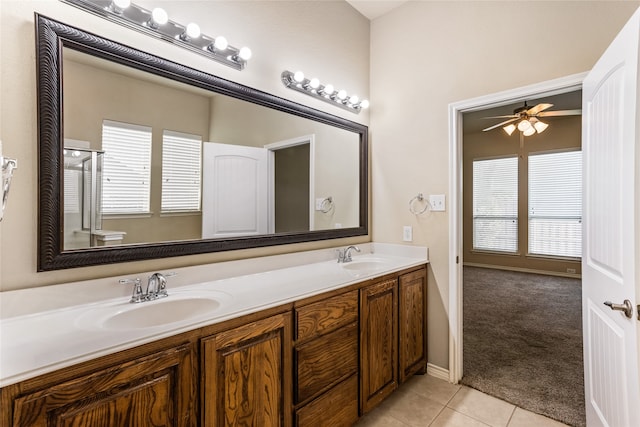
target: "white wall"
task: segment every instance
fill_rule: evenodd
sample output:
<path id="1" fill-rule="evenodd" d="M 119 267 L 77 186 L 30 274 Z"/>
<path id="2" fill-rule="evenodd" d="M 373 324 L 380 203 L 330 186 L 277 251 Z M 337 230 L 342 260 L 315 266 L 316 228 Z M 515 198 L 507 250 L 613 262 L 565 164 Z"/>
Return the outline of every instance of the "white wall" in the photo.
<path id="1" fill-rule="evenodd" d="M 448 104 L 459 101 L 589 70 L 638 6 L 640 2 L 516 1 L 512 2 L 410 1 L 388 14 L 373 21 L 371 25 L 371 140 L 373 204 L 373 240 L 383 242 L 401 242 L 403 224 L 414 226 L 414 244 L 429 246 L 431 263 L 429 278 L 429 362 L 442 367 L 448 367 L 448 331 L 447 314 L 449 293 L 448 258 L 448 212 L 429 213 L 417 218 L 408 211 L 407 202 L 417 194 L 446 194 L 448 204 Z"/>
<path id="2" fill-rule="evenodd" d="M 368 112 L 357 115 L 285 88 L 279 79 L 282 71 L 299 69 L 363 97 L 369 97 L 369 22 L 345 2 L 307 1 L 158 1 L 135 1 L 148 9 L 161 3 L 172 19 L 185 24 L 193 20 L 198 22 L 204 33 L 212 36 L 225 35 L 233 46 L 251 46 L 253 57 L 244 71 L 238 71 L 217 63 L 197 54 L 112 23 L 57 0 L 0 0 L 0 97 L 1 137 L 6 155 L 17 158 L 19 163 L 5 217 L 0 224 L 0 290 L 7 290 L 184 266 L 238 258 L 367 241 L 367 237 L 213 254 L 40 273 L 36 272 L 37 248 L 37 147 L 36 78 L 34 12 L 38 13 L 113 40 L 230 80 L 364 124 L 368 124 Z"/>

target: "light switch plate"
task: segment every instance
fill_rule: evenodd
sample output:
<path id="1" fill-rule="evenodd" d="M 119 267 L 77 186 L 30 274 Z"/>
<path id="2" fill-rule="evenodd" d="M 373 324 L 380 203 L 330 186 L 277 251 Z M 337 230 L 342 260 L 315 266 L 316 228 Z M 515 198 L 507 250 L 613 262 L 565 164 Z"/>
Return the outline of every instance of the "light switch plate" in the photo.
<path id="1" fill-rule="evenodd" d="M 431 195 L 429 196 L 429 200 L 430 206 L 432 211 L 445 211 L 445 196 L 446 195 L 443 194 L 439 195 Z"/>

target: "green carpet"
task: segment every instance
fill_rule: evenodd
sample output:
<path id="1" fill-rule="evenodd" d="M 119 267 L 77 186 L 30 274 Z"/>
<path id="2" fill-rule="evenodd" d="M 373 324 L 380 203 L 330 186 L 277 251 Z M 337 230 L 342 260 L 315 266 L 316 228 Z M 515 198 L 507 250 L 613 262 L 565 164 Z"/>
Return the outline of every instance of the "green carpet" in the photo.
<path id="1" fill-rule="evenodd" d="M 573 426 L 585 426 L 582 332 L 581 280 L 575 279 L 471 267 L 464 267 L 463 316 L 463 327 L 464 375 L 461 383 L 533 412 L 541 414 Z"/>

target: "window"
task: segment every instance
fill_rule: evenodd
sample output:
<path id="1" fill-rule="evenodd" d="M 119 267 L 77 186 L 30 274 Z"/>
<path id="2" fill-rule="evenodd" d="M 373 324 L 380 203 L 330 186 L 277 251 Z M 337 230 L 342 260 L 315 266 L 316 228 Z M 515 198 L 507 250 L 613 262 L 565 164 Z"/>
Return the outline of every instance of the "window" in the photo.
<path id="1" fill-rule="evenodd" d="M 582 155 L 581 151 L 573 151 L 545 154 L 529 155 L 529 253 L 533 254 L 566 257 L 581 257 L 582 238 Z"/>
<path id="2" fill-rule="evenodd" d="M 200 136 L 165 130 L 163 134 L 162 163 L 162 188 L 161 211 L 168 212 L 200 211 L 201 195 L 201 164 L 202 140 Z"/>
<path id="3" fill-rule="evenodd" d="M 102 131 L 102 148 L 105 152 L 103 170 L 103 203 L 102 210 L 104 214 L 125 214 L 148 213 L 150 209 L 150 175 L 152 132 L 150 127 L 104 120 Z"/>
<path id="4" fill-rule="evenodd" d="M 506 158 L 483 160 L 474 160 L 473 165 L 473 249 L 482 250 L 517 253 L 518 235 L 518 157 L 513 157 Z"/>

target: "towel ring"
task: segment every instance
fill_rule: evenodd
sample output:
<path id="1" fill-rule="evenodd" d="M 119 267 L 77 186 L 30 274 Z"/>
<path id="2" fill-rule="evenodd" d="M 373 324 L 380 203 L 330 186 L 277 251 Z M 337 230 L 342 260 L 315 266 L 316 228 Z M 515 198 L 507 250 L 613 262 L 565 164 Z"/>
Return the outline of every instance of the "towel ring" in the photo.
<path id="1" fill-rule="evenodd" d="M 334 207 L 334 203 L 332 197 L 330 196 L 323 200 L 320 206 L 320 211 L 323 213 L 327 213 L 331 211 Z"/>
<path id="2" fill-rule="evenodd" d="M 418 193 L 418 195 L 411 199 L 409 203 L 409 211 L 415 215 L 420 215 L 424 213 L 429 207 L 429 203 L 424 197 L 422 193 Z M 424 203 L 424 207 L 420 210 L 416 210 L 415 206 L 416 202 L 423 203 Z"/>

